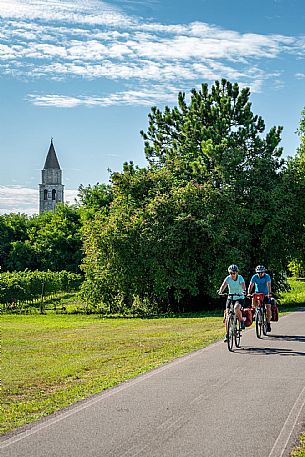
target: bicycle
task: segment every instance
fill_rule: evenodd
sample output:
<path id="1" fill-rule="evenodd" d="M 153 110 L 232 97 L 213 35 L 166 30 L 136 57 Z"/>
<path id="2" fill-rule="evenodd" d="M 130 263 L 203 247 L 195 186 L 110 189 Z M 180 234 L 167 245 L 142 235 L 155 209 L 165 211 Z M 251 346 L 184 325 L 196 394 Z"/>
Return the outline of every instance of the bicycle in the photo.
<path id="1" fill-rule="evenodd" d="M 250 295 L 257 303 L 255 311 L 255 318 L 256 332 L 257 338 L 261 338 L 262 331 L 264 336 L 267 336 L 267 325 L 266 312 L 266 308 L 264 302 L 264 293 L 258 292 L 257 292 Z"/>
<path id="2" fill-rule="evenodd" d="M 234 341 L 236 347 L 240 349 L 240 343 L 241 333 L 240 322 L 235 313 L 234 308 L 234 304 L 236 300 L 232 298 L 238 296 L 244 298 L 244 295 L 236 294 L 219 294 L 222 296 L 227 296 L 229 300 L 229 305 L 228 312 L 226 318 L 226 335 L 228 350 L 233 353 L 233 349 Z"/>

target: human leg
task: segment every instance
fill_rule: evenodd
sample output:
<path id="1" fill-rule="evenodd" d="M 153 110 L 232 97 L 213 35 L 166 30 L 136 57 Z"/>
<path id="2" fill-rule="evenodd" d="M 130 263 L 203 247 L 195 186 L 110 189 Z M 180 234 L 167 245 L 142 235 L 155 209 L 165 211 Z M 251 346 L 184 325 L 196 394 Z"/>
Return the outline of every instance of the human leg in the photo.
<path id="1" fill-rule="evenodd" d="M 244 323 L 241 308 L 241 303 L 238 301 L 236 301 L 234 305 L 234 311 L 235 313 L 237 318 L 241 324 L 241 329 L 244 329 Z"/>
<path id="2" fill-rule="evenodd" d="M 226 331 L 224 339 L 224 342 L 227 342 L 227 337 L 228 331 L 227 327 L 228 319 L 229 308 L 230 304 L 229 300 L 227 300 L 226 305 L 226 307 L 224 311 L 224 317 L 223 321 L 225 326 Z"/>
<path id="3" fill-rule="evenodd" d="M 265 296 L 264 301 L 266 309 L 266 331 L 269 332 L 271 331 L 271 325 L 270 323 L 272 315 L 271 308 L 271 302 L 269 298 Z"/>
<path id="4" fill-rule="evenodd" d="M 234 305 L 234 311 L 239 321 L 240 321 L 244 320 L 242 318 L 241 305 L 239 301 L 236 301 Z"/>
<path id="5" fill-rule="evenodd" d="M 270 323 L 272 315 L 271 310 L 271 304 L 269 303 L 265 305 L 266 307 L 266 313 L 267 323 Z"/>

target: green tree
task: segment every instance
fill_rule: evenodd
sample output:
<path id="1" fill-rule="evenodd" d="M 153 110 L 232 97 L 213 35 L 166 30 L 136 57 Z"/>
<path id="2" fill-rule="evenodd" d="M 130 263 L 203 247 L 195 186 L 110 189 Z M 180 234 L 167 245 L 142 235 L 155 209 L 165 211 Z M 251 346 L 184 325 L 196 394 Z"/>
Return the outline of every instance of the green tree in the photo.
<path id="1" fill-rule="evenodd" d="M 141 169 L 130 163 L 124 164 L 122 173 L 113 173 L 111 177 L 113 200 L 106 215 L 99 212 L 84 228 L 86 281 L 83 285 L 84 296 L 89 298 L 92 303 L 116 303 L 120 306 L 132 308 L 137 301 L 154 303 L 161 309 L 188 309 L 205 306 L 213 300 L 229 263 L 238 263 L 247 278 L 251 275 L 256 264 L 263 263 L 273 270 L 278 286 L 281 286 L 281 275 L 287 264 L 287 250 L 282 248 L 286 241 L 270 232 L 281 218 L 280 205 L 284 190 L 282 182 L 285 168 L 280 144 L 281 127 L 273 127 L 263 136 L 265 126 L 262 118 L 252 113 L 249 88 L 239 89 L 238 85 L 222 80 L 210 88 L 204 83 L 199 91 L 193 90 L 189 104 L 181 92 L 178 97 L 178 106 L 171 109 L 167 107 L 162 112 L 154 106 L 149 115 L 148 132 L 142 132 L 148 166 Z"/>
<path id="2" fill-rule="evenodd" d="M 55 212 L 47 212 L 30 217 L 25 215 L 15 214 L 0 216 L 0 250 L 1 262 L 3 270 L 15 271 L 21 271 L 25 269 L 35 270 L 37 269 L 59 271 L 65 269 L 69 271 L 77 272 L 82 258 L 81 224 L 79 207 L 64 205 L 58 205 Z"/>
<path id="3" fill-rule="evenodd" d="M 281 184 L 284 161 L 281 157 L 282 151 L 280 145 L 282 127 L 273 127 L 263 136 L 265 124 L 262 118 L 251 111 L 250 88 L 239 89 L 239 85 L 223 80 L 216 81 L 209 92 L 208 84 L 203 84 L 200 91 L 193 90 L 189 105 L 185 100 L 185 94 L 180 93 L 178 97 L 178 106 L 170 110 L 167 106 L 163 113 L 154 107 L 149 117 L 149 125 L 147 133 L 141 132 L 145 142 L 145 155 L 150 164 L 159 168 L 165 166 L 172 170 L 176 177 L 185 181 L 194 180 L 198 183 L 210 183 L 212 187 L 219 189 L 222 196 L 226 195 L 228 211 L 224 205 L 221 212 L 221 218 L 231 222 L 232 231 L 247 231 L 247 237 L 239 236 L 240 241 L 244 245 L 249 261 L 246 267 L 247 275 L 259 263 L 264 263 L 273 270 L 282 269 L 288 259 L 283 255 L 279 266 L 274 265 L 282 255 L 283 239 L 276 239 L 270 229 L 275 224 L 274 217 L 275 211 L 281 222 L 279 211 L 282 188 Z M 236 221 L 231 221 L 230 213 L 234 207 Z M 218 217 L 214 214 L 216 229 Z M 236 242 L 232 240 L 236 248 Z M 224 223 L 219 221 L 220 226 Z"/>
<path id="4" fill-rule="evenodd" d="M 27 238 L 27 232 L 29 224 L 29 218 L 27 215 L 18 213 L 18 214 L 11 213 L 13 214 L 8 214 L 0 215 L 0 264 L 5 272 L 10 266 L 8 258 L 11 250 L 12 243 L 20 243 L 24 242 Z"/>
<path id="5" fill-rule="evenodd" d="M 13 271 L 21 271 L 27 269 L 31 270 L 35 270 L 40 264 L 37 254 L 34 247 L 28 239 L 24 241 L 17 241 L 11 242 L 9 252 L 7 256 L 6 264 L 8 270 Z"/>
<path id="6" fill-rule="evenodd" d="M 293 257 L 290 264 L 290 268 L 294 275 L 305 277 L 305 107 L 301 114 L 300 126 L 297 132 L 300 139 L 300 143 L 295 157 L 291 158 L 288 165 L 287 176 L 286 178 L 292 191 L 294 211 L 293 212 L 293 239 L 294 241 L 292 253 Z"/>
<path id="7" fill-rule="evenodd" d="M 40 215 L 33 219 L 31 229 L 29 233 L 29 240 L 34 249 L 39 260 L 39 269 L 44 270 L 60 271 L 64 269 L 68 271 L 77 272 L 82 259 L 82 245 L 80 229 L 81 229 L 80 212 L 77 207 L 63 204 L 59 204 L 54 212 L 47 212 Z"/>
<path id="8" fill-rule="evenodd" d="M 193 179 L 195 175 L 198 182 L 205 182 L 209 180 L 216 187 L 227 185 L 241 192 L 248 189 L 253 179 L 259 179 L 256 172 L 267 172 L 271 174 L 282 166 L 283 162 L 280 158 L 282 151 L 278 146 L 280 141 L 281 127 L 273 127 L 263 139 L 260 135 L 265 131 L 265 124 L 261 117 L 252 113 L 251 108 L 249 87 L 240 90 L 238 84 L 232 84 L 226 80 L 216 81 L 209 92 L 207 84 L 203 84 L 199 92 L 193 88 L 190 103 L 186 103 L 184 93 L 179 93 L 178 100 L 178 106 L 171 109 L 166 106 L 163 113 L 154 106 L 149 115 L 149 125 L 147 133 L 141 132 L 145 142 L 145 154 L 149 163 L 158 167 L 167 166 L 177 172 L 179 179 Z"/>
<path id="9" fill-rule="evenodd" d="M 111 185 L 97 183 L 97 184 L 92 186 L 90 185 L 86 187 L 80 184 L 78 191 L 78 195 L 83 211 L 83 213 L 86 218 L 92 218 L 96 211 L 107 210 L 113 200 L 112 189 Z"/>

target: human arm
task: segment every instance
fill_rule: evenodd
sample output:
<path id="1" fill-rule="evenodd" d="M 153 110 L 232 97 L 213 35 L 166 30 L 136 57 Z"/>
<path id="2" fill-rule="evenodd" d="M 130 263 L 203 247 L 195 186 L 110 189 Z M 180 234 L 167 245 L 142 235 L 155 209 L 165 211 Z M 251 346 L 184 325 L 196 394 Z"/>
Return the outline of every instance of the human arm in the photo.
<path id="1" fill-rule="evenodd" d="M 241 284 L 241 286 L 243 290 L 244 295 L 246 295 L 246 286 L 245 281 L 242 281 Z"/>
<path id="2" fill-rule="evenodd" d="M 228 285 L 226 281 L 226 279 L 225 279 L 222 284 L 219 290 L 218 291 L 219 294 L 222 294 Z"/>
<path id="3" fill-rule="evenodd" d="M 268 296 L 271 296 L 272 292 L 271 291 L 271 278 L 268 282 L 267 280 L 268 294 Z"/>
<path id="4" fill-rule="evenodd" d="M 252 282 L 249 283 L 248 291 L 248 295 L 250 295 L 253 289 L 254 285 L 254 283 Z"/>

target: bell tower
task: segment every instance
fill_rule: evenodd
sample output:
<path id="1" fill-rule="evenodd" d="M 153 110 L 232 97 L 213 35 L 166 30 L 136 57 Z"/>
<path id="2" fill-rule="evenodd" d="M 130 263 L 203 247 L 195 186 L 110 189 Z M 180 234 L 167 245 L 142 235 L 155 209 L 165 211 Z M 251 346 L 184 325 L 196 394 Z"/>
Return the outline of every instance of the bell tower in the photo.
<path id="1" fill-rule="evenodd" d="M 64 187 L 62 184 L 62 171 L 59 164 L 54 147 L 53 143 L 53 139 L 51 139 L 51 142 L 42 173 L 42 182 L 39 186 L 40 199 L 39 208 L 39 213 L 42 213 L 46 211 L 54 211 L 56 204 L 60 202 L 64 202 Z"/>

